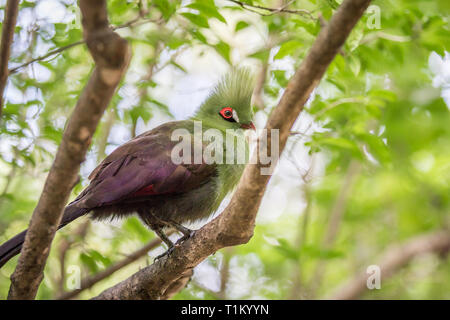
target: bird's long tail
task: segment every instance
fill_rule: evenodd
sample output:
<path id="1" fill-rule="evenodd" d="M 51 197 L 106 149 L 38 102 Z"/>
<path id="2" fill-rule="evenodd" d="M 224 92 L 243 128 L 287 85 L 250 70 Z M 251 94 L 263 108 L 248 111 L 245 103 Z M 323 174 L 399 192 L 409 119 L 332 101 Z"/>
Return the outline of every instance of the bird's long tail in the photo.
<path id="1" fill-rule="evenodd" d="M 25 237 L 27 230 L 25 230 L 18 234 L 11 239 L 7 241 L 0 246 L 0 268 L 14 256 L 20 253 L 23 244 L 25 240 Z M 72 221 L 80 217 L 89 212 L 89 210 L 84 208 L 77 208 L 74 202 L 65 208 L 62 220 L 58 228 L 59 229 L 63 227 Z"/>

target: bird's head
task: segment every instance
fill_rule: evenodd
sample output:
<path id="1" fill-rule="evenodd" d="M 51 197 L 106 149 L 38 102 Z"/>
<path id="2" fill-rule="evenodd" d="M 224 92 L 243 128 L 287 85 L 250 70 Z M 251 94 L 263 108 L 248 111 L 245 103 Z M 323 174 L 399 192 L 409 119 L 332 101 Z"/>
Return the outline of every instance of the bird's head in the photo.
<path id="1" fill-rule="evenodd" d="M 223 129 L 255 129 L 252 121 L 253 115 L 251 107 L 251 100 L 254 84 L 253 79 L 249 70 L 245 68 L 231 70 L 229 73 L 225 74 L 203 103 L 194 117 L 200 120 L 206 121 L 215 127 Z"/>

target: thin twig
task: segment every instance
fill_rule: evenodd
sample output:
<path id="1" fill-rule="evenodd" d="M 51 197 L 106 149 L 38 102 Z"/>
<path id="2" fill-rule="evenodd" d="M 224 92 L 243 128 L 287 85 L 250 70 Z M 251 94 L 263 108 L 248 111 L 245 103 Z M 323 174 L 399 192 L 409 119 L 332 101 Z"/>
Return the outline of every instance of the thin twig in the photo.
<path id="1" fill-rule="evenodd" d="M 85 43 L 85 40 L 80 40 L 65 46 L 56 49 L 36 58 L 30 60 L 24 63 L 9 70 L 9 74 L 15 73 L 19 70 L 35 62 L 42 61 L 50 57 L 60 53 L 71 48 Z M 113 31 L 125 28 L 132 27 L 148 23 L 158 23 L 162 18 L 156 19 L 143 19 L 139 16 L 121 25 L 117 26 L 112 26 L 111 28 Z"/>
<path id="2" fill-rule="evenodd" d="M 363 97 L 350 97 L 348 98 L 343 98 L 335 101 L 331 103 L 325 108 L 321 110 L 316 114 L 314 115 L 316 119 L 320 117 L 327 112 L 332 109 L 339 105 L 347 103 L 367 103 L 367 98 Z"/>
<path id="3" fill-rule="evenodd" d="M 31 64 L 38 61 L 41 61 L 47 58 L 62 52 L 66 50 L 84 43 L 86 42 L 83 40 L 81 40 L 68 45 L 67 45 L 51 51 L 44 55 L 40 56 L 20 65 L 9 70 L 9 73 L 12 74 L 18 71 L 18 70 Z"/>
<path id="4" fill-rule="evenodd" d="M 64 292 L 64 285 L 66 277 L 65 276 L 65 264 L 66 256 L 68 251 L 74 244 L 78 238 L 84 239 L 88 230 L 90 223 L 89 219 L 80 225 L 77 229 L 74 234 L 69 237 L 71 238 L 63 238 L 59 246 L 59 256 L 58 254 L 60 265 L 60 274 L 58 279 L 57 277 L 57 288 L 60 295 Z"/>
<path id="5" fill-rule="evenodd" d="M 136 261 L 147 254 L 147 253 L 161 244 L 161 239 L 157 238 L 145 245 L 145 246 L 129 255 L 124 259 L 112 265 L 106 269 L 94 275 L 88 277 L 82 280 L 81 283 L 80 288 L 72 291 L 68 292 L 62 294 L 55 299 L 59 300 L 64 300 L 71 299 L 79 295 L 83 291 L 90 288 L 99 282 L 103 280 L 111 275 L 117 271 L 132 263 Z M 172 231 L 166 234 L 170 235 L 174 232 Z"/>
<path id="6" fill-rule="evenodd" d="M 268 59 L 261 63 L 261 65 L 259 73 L 257 77 L 255 86 L 253 94 L 253 100 L 258 109 L 263 110 L 265 109 L 264 96 L 264 87 L 266 80 L 269 67 L 269 64 Z"/>
<path id="7" fill-rule="evenodd" d="M 368 34 L 363 38 L 362 38 L 360 42 L 360 45 L 369 43 L 372 41 L 379 39 L 383 39 L 395 42 L 408 42 L 412 40 L 410 36 L 405 36 L 389 34 L 385 32 L 379 31 Z"/>
<path id="8" fill-rule="evenodd" d="M 222 263 L 220 270 L 220 288 L 217 294 L 220 299 L 225 300 L 227 296 L 226 295 L 226 291 L 230 276 L 230 260 L 234 250 L 233 246 L 228 248 L 224 248 L 223 252 L 223 256 Z"/>
<path id="9" fill-rule="evenodd" d="M 100 163 L 106 156 L 106 148 L 108 144 L 108 139 L 112 128 L 116 119 L 116 116 L 115 111 L 113 108 L 109 109 L 102 129 L 103 129 L 99 138 L 98 143 L 97 162 Z"/>
<path id="10" fill-rule="evenodd" d="M 291 1 L 284 5 L 279 8 L 271 8 L 258 5 L 254 5 L 242 2 L 243 1 L 233 0 L 227 0 L 234 3 L 238 5 L 244 9 L 248 11 L 256 13 L 263 16 L 269 16 L 280 13 L 287 13 L 300 15 L 304 16 L 308 16 L 310 18 L 314 20 L 318 20 L 312 14 L 309 10 L 303 9 L 287 9 L 287 7 L 293 2 Z M 251 8 L 267 11 L 270 13 L 261 13 L 260 11 L 254 10 Z"/>

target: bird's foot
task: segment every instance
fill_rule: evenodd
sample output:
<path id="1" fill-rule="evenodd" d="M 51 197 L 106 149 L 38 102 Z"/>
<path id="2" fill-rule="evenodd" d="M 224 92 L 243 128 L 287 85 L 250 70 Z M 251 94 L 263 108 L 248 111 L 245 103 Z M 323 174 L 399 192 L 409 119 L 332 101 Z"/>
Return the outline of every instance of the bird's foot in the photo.
<path id="1" fill-rule="evenodd" d="M 171 255 L 175 248 L 175 246 L 172 246 L 170 247 L 164 252 L 156 257 L 155 258 L 154 260 L 155 262 L 159 260 L 165 256 L 167 255 L 169 257 Z"/>
<path id="2" fill-rule="evenodd" d="M 163 253 L 159 255 L 155 258 L 155 262 L 156 261 L 167 255 L 168 256 L 170 256 L 174 250 L 176 246 L 180 245 L 185 241 L 191 237 L 195 232 L 195 230 L 192 230 L 181 225 L 176 223 L 175 223 L 170 226 L 172 226 L 177 230 L 183 234 L 183 236 L 177 240 L 177 241 L 174 245 L 172 242 L 160 229 L 155 229 L 155 231 L 161 239 L 165 242 L 168 247 L 168 249 Z"/>
<path id="3" fill-rule="evenodd" d="M 182 243 L 191 237 L 195 234 L 195 230 L 188 229 L 186 228 L 188 231 L 185 233 L 183 232 L 184 235 L 180 238 L 179 238 L 175 244 L 175 246 L 182 244 Z"/>
<path id="4" fill-rule="evenodd" d="M 194 231 L 193 230 L 186 227 L 179 223 L 172 220 L 168 220 L 164 222 L 167 223 L 165 224 L 175 229 L 179 232 L 183 234 L 182 241 L 183 241 L 187 239 L 192 235 Z"/>

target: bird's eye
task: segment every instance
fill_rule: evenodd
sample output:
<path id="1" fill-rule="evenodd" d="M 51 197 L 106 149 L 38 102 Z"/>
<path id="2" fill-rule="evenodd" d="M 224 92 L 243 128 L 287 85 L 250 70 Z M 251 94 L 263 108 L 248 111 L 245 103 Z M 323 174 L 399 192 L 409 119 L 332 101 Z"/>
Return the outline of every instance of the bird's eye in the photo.
<path id="1" fill-rule="evenodd" d="M 233 109 L 230 107 L 223 107 L 219 113 L 225 120 L 232 122 L 236 122 L 236 119 L 234 119 L 233 114 Z"/>

